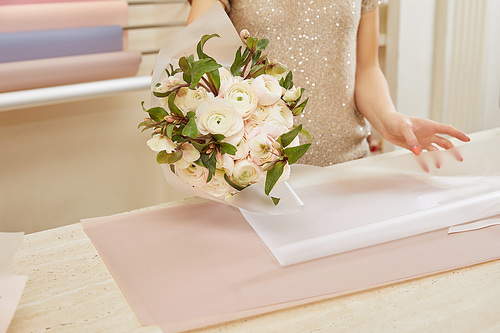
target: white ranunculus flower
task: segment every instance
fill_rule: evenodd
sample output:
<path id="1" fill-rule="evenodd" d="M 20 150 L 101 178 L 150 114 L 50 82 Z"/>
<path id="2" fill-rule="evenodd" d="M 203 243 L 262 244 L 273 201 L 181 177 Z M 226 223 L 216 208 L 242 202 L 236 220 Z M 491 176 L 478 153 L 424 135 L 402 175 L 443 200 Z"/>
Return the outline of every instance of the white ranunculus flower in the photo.
<path id="1" fill-rule="evenodd" d="M 291 89 L 287 90 L 286 91 L 283 97 L 283 99 L 287 102 L 292 102 L 296 100 L 300 97 L 301 93 L 301 89 L 294 86 Z"/>
<path id="2" fill-rule="evenodd" d="M 190 111 L 195 111 L 202 102 L 208 99 L 207 91 L 203 88 L 198 88 L 194 90 L 185 87 L 180 89 L 179 89 L 174 100 L 174 101 L 177 106 L 183 113 L 185 115 Z"/>
<path id="3" fill-rule="evenodd" d="M 276 121 L 277 123 L 281 124 L 290 130 L 293 126 L 293 113 L 288 107 L 285 102 L 280 99 L 278 102 L 270 106 L 270 115 L 266 118 L 266 122 Z"/>
<path id="4" fill-rule="evenodd" d="M 167 151 L 165 152 L 170 153 L 172 152 L 176 149 L 176 145 L 175 144 L 171 139 L 166 136 L 161 135 L 157 134 L 159 135 L 154 135 L 151 139 L 147 141 L 147 145 L 154 151 L 158 152 L 163 151 Z"/>
<path id="5" fill-rule="evenodd" d="M 216 165 L 217 169 L 219 169 L 223 170 L 229 175 L 233 174 L 234 166 L 234 161 L 232 157 L 232 155 L 226 154 L 217 153 L 216 158 Z"/>
<path id="6" fill-rule="evenodd" d="M 182 74 L 178 73 L 176 75 L 167 77 L 163 80 L 162 81 L 158 87 L 155 87 L 155 92 L 164 93 L 165 93 L 171 90 L 175 87 L 186 83 L 182 78 Z"/>
<path id="7" fill-rule="evenodd" d="M 175 163 L 176 167 L 184 169 L 185 168 L 186 168 L 192 163 L 196 161 L 200 158 L 200 154 L 198 150 L 191 144 L 186 142 L 182 144 L 179 148 L 182 152 L 182 156 L 180 160 Z"/>
<path id="8" fill-rule="evenodd" d="M 250 117 L 257 106 L 257 97 L 256 93 L 251 84 L 247 81 L 243 81 L 238 83 L 233 84 L 224 95 L 224 99 L 228 100 L 233 106 L 240 114 L 244 120 L 248 119 Z"/>
<path id="9" fill-rule="evenodd" d="M 224 177 L 225 172 L 216 168 L 216 172 L 213 176 L 209 183 L 207 183 L 202 187 L 200 189 L 208 194 L 218 198 L 224 199 L 230 196 L 234 192 L 236 191 L 232 186 L 228 184 Z"/>
<path id="10" fill-rule="evenodd" d="M 180 179 L 189 185 L 196 187 L 200 187 L 205 186 L 208 176 L 209 172 L 207 168 L 196 165 L 198 164 L 191 163 L 188 167 L 184 168 L 176 168 L 176 173 Z"/>
<path id="11" fill-rule="evenodd" d="M 230 103 L 219 98 L 215 98 L 209 101 L 206 101 L 200 104 L 196 111 L 196 121 L 199 133 L 204 135 L 209 134 L 221 134 L 225 136 L 224 142 L 225 142 L 235 145 L 242 139 L 244 132 L 244 123 L 240 114 L 234 109 Z"/>
<path id="12" fill-rule="evenodd" d="M 250 119 L 254 119 L 255 121 L 262 122 L 267 118 L 270 112 L 270 111 L 269 107 L 265 107 L 260 105 L 258 105 L 254 111 Z"/>
<path id="13" fill-rule="evenodd" d="M 253 162 L 261 166 L 265 163 L 275 161 L 278 157 L 278 153 L 279 143 L 269 136 L 264 133 L 260 133 L 253 138 L 249 142 L 250 152 L 250 156 Z"/>
<path id="14" fill-rule="evenodd" d="M 259 76 L 252 81 L 252 85 L 257 95 L 259 104 L 264 106 L 273 104 L 277 102 L 281 98 L 282 92 L 281 86 L 276 78 L 270 75 L 265 74 Z"/>
<path id="15" fill-rule="evenodd" d="M 230 71 L 223 67 L 220 67 L 219 70 L 220 81 L 219 94 L 221 96 L 223 96 L 227 91 L 235 82 L 234 78 L 230 72 Z"/>
<path id="16" fill-rule="evenodd" d="M 250 149 L 246 139 L 244 137 L 236 146 L 237 150 L 236 154 L 233 156 L 231 157 L 235 160 L 238 160 L 243 159 L 248 157 Z"/>
<path id="17" fill-rule="evenodd" d="M 237 184 L 241 186 L 245 186 L 259 181 L 262 176 L 261 168 L 252 161 L 248 159 L 243 159 L 235 161 L 233 173 L 231 179 Z"/>
<path id="18" fill-rule="evenodd" d="M 250 118 L 244 122 L 245 131 L 246 135 L 247 136 L 258 128 L 262 125 L 262 122 L 260 121 L 255 120 L 254 118 Z"/>

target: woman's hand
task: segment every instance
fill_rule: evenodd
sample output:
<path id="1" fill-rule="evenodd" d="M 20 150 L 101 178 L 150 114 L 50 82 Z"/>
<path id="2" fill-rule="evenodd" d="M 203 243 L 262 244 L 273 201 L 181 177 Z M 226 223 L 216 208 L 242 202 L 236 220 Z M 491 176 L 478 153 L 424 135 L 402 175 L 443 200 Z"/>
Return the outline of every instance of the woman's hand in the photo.
<path id="1" fill-rule="evenodd" d="M 442 135 L 453 137 L 465 142 L 470 141 L 469 137 L 452 126 L 443 124 L 426 119 L 408 116 L 395 112 L 390 112 L 385 114 L 378 124 L 383 125 L 378 129 L 384 138 L 394 144 L 411 150 L 418 156 L 422 150 L 434 151 L 440 148 L 449 149 L 454 147 L 453 143 Z"/>

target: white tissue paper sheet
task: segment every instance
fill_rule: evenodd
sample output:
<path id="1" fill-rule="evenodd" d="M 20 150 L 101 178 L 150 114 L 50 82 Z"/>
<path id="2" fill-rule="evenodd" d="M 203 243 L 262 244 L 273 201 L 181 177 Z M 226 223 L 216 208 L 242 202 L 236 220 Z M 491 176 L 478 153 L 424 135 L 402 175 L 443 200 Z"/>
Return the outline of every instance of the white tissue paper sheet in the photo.
<path id="1" fill-rule="evenodd" d="M 383 155 L 324 168 L 299 165 L 292 168 L 290 184 L 305 205 L 303 211 L 281 216 L 264 215 L 241 210 L 243 215 L 266 244 L 281 265 L 285 266 L 390 241 L 469 222 L 477 222 L 465 230 L 473 230 L 496 222 L 500 213 L 500 155 L 493 150 L 500 145 L 500 135 L 462 145 L 450 151 L 427 152 L 418 157 L 410 153 L 398 155 Z M 457 154 L 463 156 L 464 162 L 457 162 Z M 422 171 L 423 164 L 430 172 Z M 437 162 L 442 166 L 438 170 L 435 166 Z M 493 218 L 489 222 L 479 220 Z"/>
<path id="2" fill-rule="evenodd" d="M 4 233 L 0 232 L 0 333 L 6 332 L 13 317 L 21 297 L 27 280 L 27 276 L 14 276 L 12 273 L 12 264 L 14 255 L 21 243 L 24 235 L 23 233 Z"/>

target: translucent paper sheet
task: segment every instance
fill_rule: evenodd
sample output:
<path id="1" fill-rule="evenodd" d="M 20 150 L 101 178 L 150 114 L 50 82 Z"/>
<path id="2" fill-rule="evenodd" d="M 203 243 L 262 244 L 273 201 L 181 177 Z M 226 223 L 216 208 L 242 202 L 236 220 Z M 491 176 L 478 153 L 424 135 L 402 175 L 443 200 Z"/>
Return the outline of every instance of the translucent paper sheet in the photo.
<path id="1" fill-rule="evenodd" d="M 13 317 L 25 286 L 27 280 L 27 276 L 14 276 L 12 273 L 12 263 L 14 255 L 23 240 L 23 233 L 4 233 L 0 232 L 0 333 L 6 332 L 9 325 Z"/>
<path id="2" fill-rule="evenodd" d="M 269 248 L 281 265 L 285 266 L 326 256 L 336 254 L 457 225 L 475 221 L 476 226 L 469 230 L 485 227 L 484 223 L 476 221 L 500 214 L 500 156 L 494 151 L 500 144 L 500 136 L 493 137 L 466 144 L 451 151 L 423 153 L 419 158 L 409 153 L 396 156 L 382 156 L 363 161 L 326 168 L 299 166 L 293 170 L 289 183 L 304 203 L 305 210 L 282 216 L 269 216 L 242 211 L 245 217 Z M 455 160 L 460 154 L 465 162 Z M 422 171 L 422 164 L 428 168 L 429 172 Z M 435 167 L 436 163 L 441 165 L 440 170 Z"/>

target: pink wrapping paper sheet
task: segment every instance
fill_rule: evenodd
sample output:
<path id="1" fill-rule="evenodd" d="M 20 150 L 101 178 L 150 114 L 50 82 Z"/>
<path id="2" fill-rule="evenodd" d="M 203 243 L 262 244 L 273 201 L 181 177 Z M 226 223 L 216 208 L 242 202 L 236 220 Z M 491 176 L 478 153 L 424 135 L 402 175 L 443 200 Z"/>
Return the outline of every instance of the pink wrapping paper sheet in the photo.
<path id="1" fill-rule="evenodd" d="M 0 6 L 0 32 L 28 31 L 33 30 L 39 30 L 110 25 L 117 25 L 126 26 L 128 18 L 128 4 L 124 1 L 116 1 L 99 1 L 77 2 L 26 4 L 4 6 Z"/>
<path id="2" fill-rule="evenodd" d="M 142 324 L 147 325 L 158 325 L 167 332 L 190 329 L 236 319 L 352 292 L 500 258 L 500 226 L 451 235 L 444 229 L 287 267 L 281 267 L 235 207 L 213 202 L 196 205 L 122 214 L 82 221 L 85 231 L 92 241 Z"/>
<path id="3" fill-rule="evenodd" d="M 123 51 L 84 55 L 44 59 L 6 63 L 0 64 L 0 92 L 6 92 L 62 85 L 128 77 L 136 75 L 141 61 L 141 53 L 134 51 Z"/>

